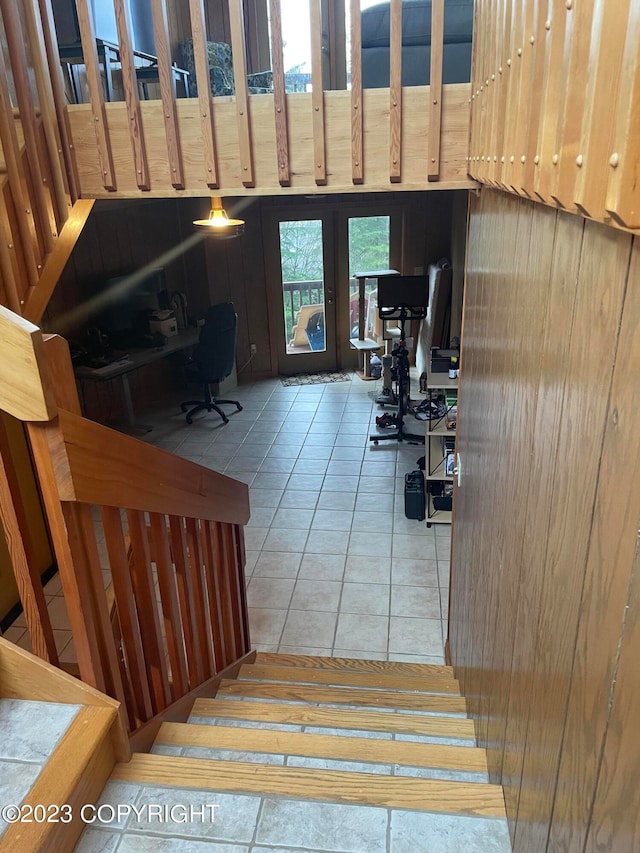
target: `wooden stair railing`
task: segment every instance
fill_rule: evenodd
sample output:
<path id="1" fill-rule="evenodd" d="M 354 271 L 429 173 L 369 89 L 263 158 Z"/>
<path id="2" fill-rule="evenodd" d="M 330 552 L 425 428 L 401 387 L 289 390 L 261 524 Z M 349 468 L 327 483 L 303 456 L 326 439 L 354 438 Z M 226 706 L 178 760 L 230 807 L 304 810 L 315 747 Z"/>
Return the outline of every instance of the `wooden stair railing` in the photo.
<path id="1" fill-rule="evenodd" d="M 59 569 L 81 679 L 123 703 L 131 732 L 241 659 L 250 649 L 245 592 L 243 526 L 250 518 L 247 485 L 81 417 L 66 342 L 55 337 L 43 343 L 39 330 L 5 309 L 0 309 L 0 357 L 7 341 L 20 348 L 21 370 L 12 380 L 9 359 L 0 359 L 0 406 L 25 422 Z M 51 628 L 46 607 L 32 607 L 27 619 L 31 634 L 47 636 Z M 105 588 L 111 581 L 111 605 Z M 29 576 L 24 583 L 37 583 Z"/>

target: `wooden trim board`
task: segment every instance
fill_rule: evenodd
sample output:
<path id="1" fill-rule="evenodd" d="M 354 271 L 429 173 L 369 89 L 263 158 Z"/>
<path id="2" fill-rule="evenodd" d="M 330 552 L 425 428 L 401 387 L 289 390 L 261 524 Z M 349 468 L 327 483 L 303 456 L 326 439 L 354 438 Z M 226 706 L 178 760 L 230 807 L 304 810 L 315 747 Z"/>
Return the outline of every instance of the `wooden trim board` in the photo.
<path id="1" fill-rule="evenodd" d="M 387 661 L 383 661 L 302 655 L 291 655 L 257 651 L 255 661 L 256 665 L 299 667 L 310 667 L 324 669 L 336 669 L 350 671 L 404 675 L 420 677 L 426 675 L 454 677 L 453 667 L 446 666 Z"/>

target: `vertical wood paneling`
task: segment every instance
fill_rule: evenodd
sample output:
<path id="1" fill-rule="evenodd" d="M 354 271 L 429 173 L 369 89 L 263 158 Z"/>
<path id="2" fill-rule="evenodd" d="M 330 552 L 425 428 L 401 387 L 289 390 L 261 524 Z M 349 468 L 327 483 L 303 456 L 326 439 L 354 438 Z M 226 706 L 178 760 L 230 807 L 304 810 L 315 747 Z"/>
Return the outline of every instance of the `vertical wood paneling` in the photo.
<path id="1" fill-rule="evenodd" d="M 184 189 L 184 169 L 176 102 L 176 85 L 171 66 L 171 49 L 166 0 L 152 0 L 152 10 L 153 26 L 158 67 L 158 72 L 163 108 L 165 133 L 167 148 L 167 158 L 172 186 L 177 189 Z"/>
<path id="2" fill-rule="evenodd" d="M 640 258 L 629 234 L 487 190 L 471 204 L 458 441 L 462 462 L 462 486 L 457 491 L 452 553 L 450 641 L 452 660 L 476 722 L 479 740 L 488 747 L 491 779 L 503 783 L 514 853 L 536 850 L 584 850 L 632 851 L 637 840 L 635 796 L 640 744 L 630 717 L 635 701 L 635 674 L 621 665 L 629 642 L 635 645 L 636 662 L 640 640 L 631 638 L 632 613 L 625 611 L 634 557 L 640 510 L 637 488 L 640 436 L 635 404 L 640 336 L 636 292 Z"/>
<path id="3" fill-rule="evenodd" d="M 592 818 L 584 853 L 635 853 L 640 844 L 640 829 L 638 825 L 640 781 L 640 767 L 638 742 L 637 715 L 640 702 L 640 681 L 637 676 L 638 655 L 640 648 L 640 544 L 636 542 L 620 652 L 616 673 L 615 692 L 612 688 L 612 709 L 603 753 L 598 787 L 593 805 Z M 637 528 L 640 519 L 636 516 L 635 523 Z"/>
<path id="4" fill-rule="evenodd" d="M 400 181 L 402 172 L 402 12 L 402 0 L 390 0 L 390 88 L 389 95 L 390 99 L 389 110 L 389 175 L 391 183 Z"/>
<path id="5" fill-rule="evenodd" d="M 623 623 L 633 631 L 635 616 L 625 610 L 628 604 L 637 607 L 638 601 L 628 600 L 631 583 L 636 589 L 640 576 L 632 577 L 640 566 L 637 561 L 637 532 L 640 519 L 640 445 L 637 440 L 636 391 L 629 379 L 640 375 L 640 302 L 633 288 L 640 279 L 640 246 L 636 240 L 634 244 L 616 358 L 596 497 L 572 679 L 550 841 L 551 849 L 582 849 L 587 833 L 605 732 L 614 745 L 619 733 L 609 720 L 609 706 L 612 684 L 617 680 L 623 705 L 632 694 L 638 673 L 617 673 L 619 644 Z M 639 735 L 634 731 L 634 740 L 627 745 L 627 758 L 620 754 L 615 776 L 626 780 L 617 797 L 624 791 L 624 806 L 610 802 L 612 834 L 607 846 L 599 849 L 631 850 L 638 808 L 638 789 L 626 775 L 638 761 Z M 636 656 L 640 650 L 640 636 L 634 637 L 625 629 L 623 643 L 627 654 L 633 649 Z M 592 845 L 601 830 L 599 826 L 591 836 Z M 605 764 L 605 775 L 613 769 Z M 610 776 L 604 787 L 612 784 Z"/>
<path id="6" fill-rule="evenodd" d="M 351 139 L 352 179 L 354 184 L 361 184 L 364 179 L 363 148 L 363 121 L 362 96 L 361 17 L 360 5 L 359 0 L 350 0 L 351 46 Z"/>
<path id="7" fill-rule="evenodd" d="M 327 180 L 326 150 L 325 135 L 325 108 L 323 88 L 322 35 L 321 0 L 309 0 L 310 8 L 310 29 L 311 51 L 312 81 L 313 146 L 314 158 L 314 177 L 316 185 L 325 185 Z"/>
<path id="8" fill-rule="evenodd" d="M 254 187 L 253 154 L 253 145 L 251 131 L 247 78 L 246 40 L 244 27 L 243 0 L 229 0 L 229 17 L 231 32 L 231 43 L 232 49 L 239 145 L 242 186 L 249 187 Z"/>

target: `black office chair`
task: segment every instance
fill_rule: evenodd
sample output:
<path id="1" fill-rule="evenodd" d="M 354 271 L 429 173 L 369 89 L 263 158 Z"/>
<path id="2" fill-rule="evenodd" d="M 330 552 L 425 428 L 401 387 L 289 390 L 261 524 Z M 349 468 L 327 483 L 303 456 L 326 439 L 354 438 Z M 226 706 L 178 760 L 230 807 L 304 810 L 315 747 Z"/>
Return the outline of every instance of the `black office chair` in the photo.
<path id="1" fill-rule="evenodd" d="M 193 406 L 186 416 L 187 423 L 191 424 L 196 413 L 203 410 L 211 411 L 215 410 L 221 417 L 224 423 L 228 423 L 228 417 L 218 405 L 223 404 L 234 404 L 239 412 L 243 409 L 238 401 L 218 398 L 211 394 L 210 384 L 220 382 L 230 375 L 234 367 L 237 332 L 237 316 L 232 303 L 222 303 L 209 307 L 205 322 L 201 330 L 195 360 L 187 365 L 187 372 L 202 385 L 204 399 L 188 401 L 181 404 L 182 412 L 186 412 L 188 407 Z"/>

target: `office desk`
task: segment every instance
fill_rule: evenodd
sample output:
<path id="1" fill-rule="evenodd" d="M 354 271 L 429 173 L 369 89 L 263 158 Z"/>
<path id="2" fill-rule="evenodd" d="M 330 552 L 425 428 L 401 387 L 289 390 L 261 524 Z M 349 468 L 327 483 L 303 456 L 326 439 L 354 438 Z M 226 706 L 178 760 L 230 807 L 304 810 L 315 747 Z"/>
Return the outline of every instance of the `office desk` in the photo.
<path id="1" fill-rule="evenodd" d="M 154 348 L 131 350 L 127 357 L 100 368 L 94 368 L 83 366 L 75 369 L 75 374 L 79 379 L 94 382 L 104 382 L 119 378 L 121 382 L 126 415 L 126 426 L 133 430 L 147 432 L 153 428 L 136 422 L 133 407 L 129 382 L 129 374 L 144 366 L 158 361 L 176 353 L 194 346 L 198 343 L 199 329 L 189 328 L 169 338 L 167 344 L 160 348 Z"/>

